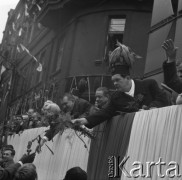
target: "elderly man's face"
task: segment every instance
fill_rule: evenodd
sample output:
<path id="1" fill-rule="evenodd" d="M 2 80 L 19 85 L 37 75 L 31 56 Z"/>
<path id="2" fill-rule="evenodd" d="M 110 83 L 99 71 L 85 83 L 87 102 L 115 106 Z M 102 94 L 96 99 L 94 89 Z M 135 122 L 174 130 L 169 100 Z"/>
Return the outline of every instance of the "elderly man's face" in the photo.
<path id="1" fill-rule="evenodd" d="M 74 101 L 69 99 L 68 98 L 67 96 L 63 97 L 62 104 L 62 106 L 64 111 L 68 112 L 72 111 L 74 105 Z"/>
<path id="2" fill-rule="evenodd" d="M 97 90 L 95 94 L 96 99 L 95 104 L 97 107 L 101 108 L 107 103 L 108 99 L 108 97 L 103 94 L 105 93 L 101 90 Z"/>
<path id="3" fill-rule="evenodd" d="M 33 109 L 29 109 L 28 112 L 28 116 L 31 117 L 32 117 L 32 116 L 34 112 L 34 110 Z"/>

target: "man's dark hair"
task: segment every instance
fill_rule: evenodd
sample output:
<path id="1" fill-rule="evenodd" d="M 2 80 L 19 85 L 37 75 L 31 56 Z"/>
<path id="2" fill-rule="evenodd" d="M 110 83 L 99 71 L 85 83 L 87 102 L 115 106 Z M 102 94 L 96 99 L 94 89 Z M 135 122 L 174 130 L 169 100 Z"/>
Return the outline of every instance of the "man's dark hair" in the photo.
<path id="1" fill-rule="evenodd" d="M 9 148 L 14 149 L 13 145 L 6 145 L 5 148 Z"/>
<path id="2" fill-rule="evenodd" d="M 36 168 L 34 164 L 28 163 L 26 164 L 25 164 L 17 170 L 17 171 L 15 175 L 13 180 L 36 180 L 38 176 L 37 175 Z"/>
<path id="3" fill-rule="evenodd" d="M 119 75 L 123 78 L 126 78 L 131 79 L 131 76 L 126 74 L 127 75 L 123 74 L 121 74 Z"/>
<path id="4" fill-rule="evenodd" d="M 87 173 L 79 167 L 74 167 L 70 169 L 66 172 L 66 174 L 64 180 L 87 180 Z"/>
<path id="5" fill-rule="evenodd" d="M 15 151 L 13 146 L 11 145 L 6 145 L 3 150 L 4 151 L 8 150 L 11 151 L 12 156 L 16 155 L 15 154 Z"/>
<path id="6" fill-rule="evenodd" d="M 109 89 L 105 87 L 99 87 L 95 90 L 98 91 L 103 91 L 104 96 L 109 97 L 110 95 Z"/>

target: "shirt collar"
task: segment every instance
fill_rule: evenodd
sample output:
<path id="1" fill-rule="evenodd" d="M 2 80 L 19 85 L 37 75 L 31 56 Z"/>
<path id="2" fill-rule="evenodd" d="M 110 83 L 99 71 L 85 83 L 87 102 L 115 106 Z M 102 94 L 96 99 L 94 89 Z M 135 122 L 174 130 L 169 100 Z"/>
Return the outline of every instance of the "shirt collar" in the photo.
<path id="1" fill-rule="evenodd" d="M 131 88 L 129 92 L 125 92 L 125 94 L 127 94 L 133 97 L 134 97 L 135 88 L 135 84 L 133 80 L 131 78 L 131 80 L 132 83 Z"/>

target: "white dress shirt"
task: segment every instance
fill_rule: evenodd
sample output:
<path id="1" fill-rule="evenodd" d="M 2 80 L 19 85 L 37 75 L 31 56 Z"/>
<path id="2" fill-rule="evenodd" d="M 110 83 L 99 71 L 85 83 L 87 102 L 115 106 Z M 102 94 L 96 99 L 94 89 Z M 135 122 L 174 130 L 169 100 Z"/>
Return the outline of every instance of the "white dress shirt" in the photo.
<path id="1" fill-rule="evenodd" d="M 134 97 L 135 88 L 135 84 L 133 80 L 131 79 L 132 84 L 131 88 L 129 92 L 124 92 L 127 94 L 133 97 Z"/>

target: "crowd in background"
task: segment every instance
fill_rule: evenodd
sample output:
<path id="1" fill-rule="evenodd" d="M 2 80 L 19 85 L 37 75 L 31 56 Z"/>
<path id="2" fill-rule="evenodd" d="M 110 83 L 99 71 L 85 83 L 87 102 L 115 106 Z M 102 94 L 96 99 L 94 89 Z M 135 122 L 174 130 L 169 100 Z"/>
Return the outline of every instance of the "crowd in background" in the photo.
<path id="1" fill-rule="evenodd" d="M 22 132 L 26 129 L 36 128 L 41 127 L 45 127 L 49 125 L 47 121 L 39 114 L 41 113 L 35 112 L 37 111 L 31 108 L 30 108 L 27 113 L 28 114 L 22 115 L 16 115 L 11 118 L 7 123 L 7 130 L 9 135 L 18 134 Z"/>
<path id="2" fill-rule="evenodd" d="M 18 162 L 14 162 L 14 158 L 16 151 L 15 151 L 13 146 L 11 145 L 7 145 L 3 147 L 0 152 L 0 180 L 38 180 L 38 174 L 36 168 L 36 167 L 33 163 L 34 159 L 36 155 L 35 153 L 29 154 L 25 154 L 22 156 Z M 87 173 L 79 167 L 74 167 L 70 169 L 69 169 L 64 176 L 64 180 L 87 180 Z"/>
<path id="3" fill-rule="evenodd" d="M 82 115 L 82 116 L 90 114 L 99 109 L 108 101 L 109 97 L 109 90 L 105 87 L 99 87 L 96 91 L 96 92 L 95 96 L 96 100 L 94 105 L 92 105 L 87 101 L 74 95 L 66 92 L 61 100 L 61 109 L 62 113 L 66 113 L 70 111 L 72 118 L 76 118 Z M 42 112 L 40 113 L 36 112 L 36 110 L 32 108 L 30 108 L 26 114 L 27 115 L 18 115 L 14 116 L 11 120 L 9 120 L 7 124 L 8 130 L 8 135 L 19 134 L 21 134 L 25 129 L 29 129 L 42 127 L 46 127 L 50 125 L 47 119 L 44 117 Z"/>

